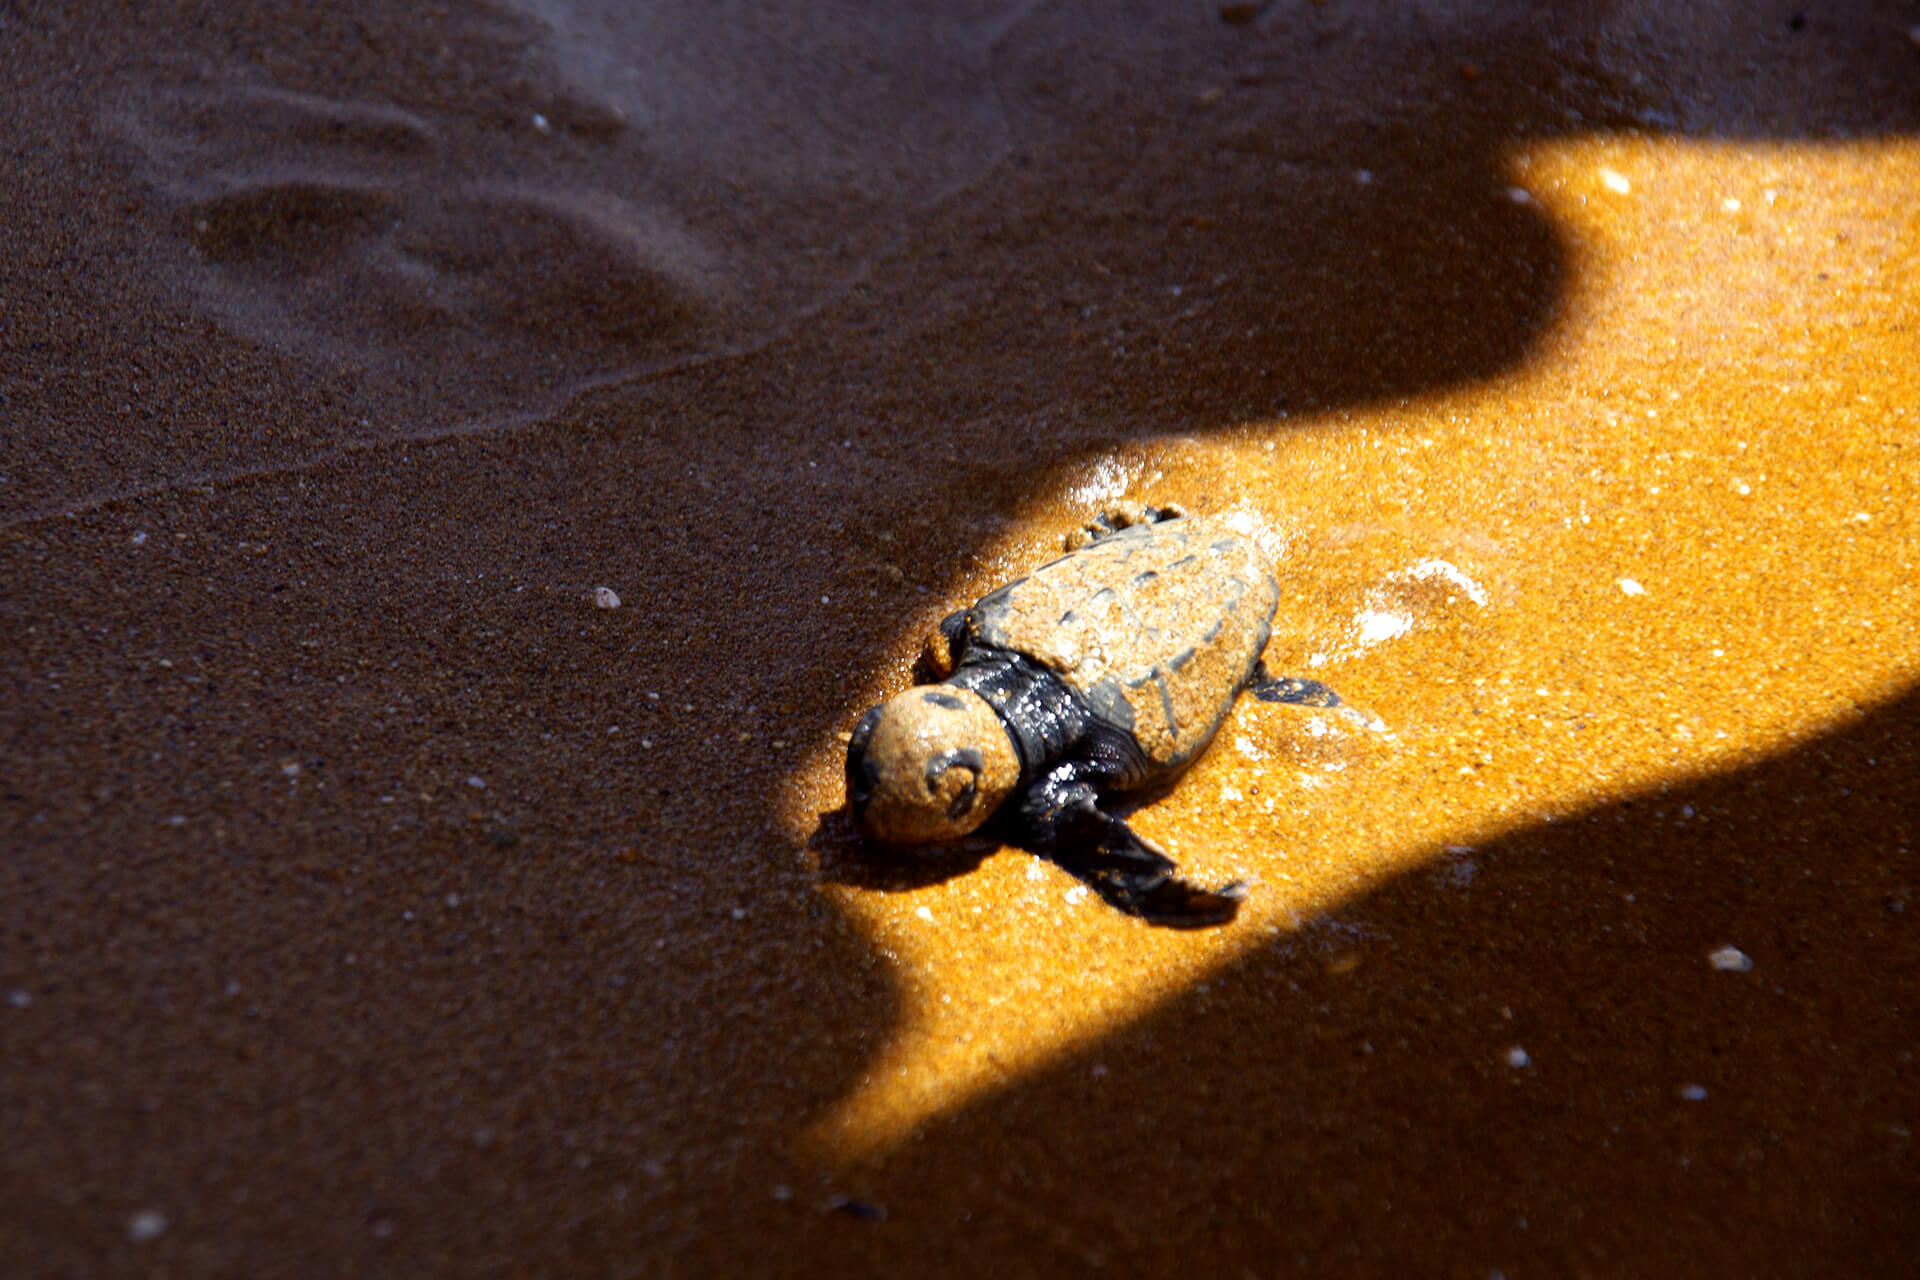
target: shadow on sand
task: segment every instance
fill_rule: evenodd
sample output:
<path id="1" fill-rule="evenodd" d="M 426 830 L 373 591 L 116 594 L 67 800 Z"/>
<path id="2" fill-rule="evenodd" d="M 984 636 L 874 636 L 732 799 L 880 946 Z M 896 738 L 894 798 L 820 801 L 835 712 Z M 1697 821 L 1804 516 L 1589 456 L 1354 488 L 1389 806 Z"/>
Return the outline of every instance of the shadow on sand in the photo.
<path id="1" fill-rule="evenodd" d="M 1899 1274 L 1920 1244 L 1913 975 L 1920 974 L 1916 854 L 1920 821 L 1920 696 L 1911 692 L 1780 757 L 1529 829 L 1399 878 L 1235 962 L 1196 992 L 926 1129 L 852 1180 L 891 1220 L 831 1245 L 867 1257 L 881 1270 L 965 1274 L 972 1240 L 983 1235 L 1034 1241 L 1034 1274 L 1108 1264 L 1134 1274 L 1315 1272 L 1493 1274 Z"/>

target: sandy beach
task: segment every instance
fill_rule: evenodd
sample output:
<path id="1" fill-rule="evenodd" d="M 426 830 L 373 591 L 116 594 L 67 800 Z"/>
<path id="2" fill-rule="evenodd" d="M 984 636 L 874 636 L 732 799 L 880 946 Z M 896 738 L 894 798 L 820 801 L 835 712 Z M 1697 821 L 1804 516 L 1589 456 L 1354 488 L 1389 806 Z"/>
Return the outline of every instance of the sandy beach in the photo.
<path id="1" fill-rule="evenodd" d="M 1909 3 L 1056 3 L 696 5 L 565 0 L 440 5 L 167 2 L 0 8 L 0 191 L 0 1273 L 10 1277 L 1121 1275 L 1751 1276 L 1912 1274 L 1920 1220 L 1920 9 Z M 1234 516 L 1281 566 L 1270 669 L 1326 681 L 1358 715 L 1242 701 L 1201 763 L 1130 819 L 1202 883 L 1248 882 L 1240 919 L 1218 930 L 1160 930 L 1112 910 L 1062 869 L 1012 848 L 901 861 L 863 847 L 844 808 L 846 737 L 865 708 L 906 686 L 928 628 L 1038 562 L 1108 504 L 1142 501 Z"/>

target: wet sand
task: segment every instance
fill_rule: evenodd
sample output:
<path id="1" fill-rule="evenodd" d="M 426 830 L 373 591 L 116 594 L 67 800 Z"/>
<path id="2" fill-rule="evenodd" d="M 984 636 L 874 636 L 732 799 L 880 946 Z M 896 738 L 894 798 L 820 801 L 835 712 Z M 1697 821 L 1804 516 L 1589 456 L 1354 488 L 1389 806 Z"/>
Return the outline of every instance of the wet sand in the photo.
<path id="1" fill-rule="evenodd" d="M 0 816 L 0 1272 L 10 1275 L 1041 1274 L 1904 1274 L 1919 1244 L 1919 811 L 1920 54 L 1911 6 L 1599 6 L 1274 4 L 1223 22 L 1220 6 L 687 9 L 554 2 L 445 12 L 179 3 L 69 17 L 0 10 L 11 203 L 0 270 L 0 609 L 6 682 Z M 1199 881 L 1253 885 L 1233 926 L 1182 934 L 1118 916 L 1058 869 L 1010 849 L 904 867 L 862 851 L 842 811 L 844 738 L 863 708 L 903 686 L 925 630 L 1119 499 L 1239 513 L 1283 562 L 1271 667 L 1334 685 L 1370 724 L 1246 701 L 1182 784 L 1132 817 Z"/>

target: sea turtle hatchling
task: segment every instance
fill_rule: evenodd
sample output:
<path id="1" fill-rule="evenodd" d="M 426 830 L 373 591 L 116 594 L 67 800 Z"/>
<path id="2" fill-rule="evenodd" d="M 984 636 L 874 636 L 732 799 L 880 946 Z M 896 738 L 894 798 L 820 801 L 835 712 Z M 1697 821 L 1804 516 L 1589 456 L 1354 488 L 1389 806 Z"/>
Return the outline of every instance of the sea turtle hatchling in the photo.
<path id="1" fill-rule="evenodd" d="M 928 642 L 925 664 L 936 683 L 913 687 L 865 713 L 848 741 L 847 788 L 854 821 L 864 836 L 885 846 L 926 845 L 959 840 L 997 818 L 996 834 L 1077 874 L 1114 906 L 1159 924 L 1193 927 L 1229 922 L 1246 893 L 1240 882 L 1209 891 L 1180 880 L 1167 853 L 1099 806 L 1103 794 L 1137 792 L 1168 785 L 1206 749 L 1243 687 L 1266 701 L 1336 707 L 1340 698 L 1318 681 L 1271 678 L 1261 663 L 1279 596 L 1273 565 L 1249 537 L 1218 518 L 1189 518 L 1172 507 L 1104 516 L 1089 542 L 948 617 Z"/>

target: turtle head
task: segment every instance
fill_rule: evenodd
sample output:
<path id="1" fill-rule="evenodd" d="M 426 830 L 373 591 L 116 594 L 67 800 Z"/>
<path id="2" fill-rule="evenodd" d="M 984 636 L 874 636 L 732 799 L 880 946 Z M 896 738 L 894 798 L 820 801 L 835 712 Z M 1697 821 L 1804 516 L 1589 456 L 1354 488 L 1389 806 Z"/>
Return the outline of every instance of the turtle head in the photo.
<path id="1" fill-rule="evenodd" d="M 924 844 L 955 840 L 977 829 L 1015 788 L 1021 772 L 1020 759 L 996 711 L 979 693 L 948 685 L 914 687 L 867 711 L 855 729 L 848 746 L 847 777 L 848 798 L 857 827 L 868 837 L 889 844 Z"/>

